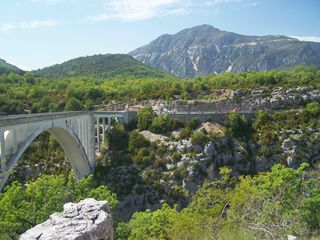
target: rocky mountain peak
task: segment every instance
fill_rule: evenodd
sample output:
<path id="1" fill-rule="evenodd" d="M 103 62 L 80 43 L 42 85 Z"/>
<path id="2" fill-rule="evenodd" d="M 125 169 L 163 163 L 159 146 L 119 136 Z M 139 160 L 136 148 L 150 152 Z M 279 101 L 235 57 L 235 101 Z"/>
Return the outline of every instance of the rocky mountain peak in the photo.
<path id="1" fill-rule="evenodd" d="M 213 73 L 234 72 L 240 72 L 252 70 L 257 71 L 265 71 L 279 69 L 291 68 L 297 65 L 312 65 L 320 69 L 320 43 L 306 42 L 280 35 L 256 36 L 248 36 L 220 30 L 212 26 L 204 24 L 183 30 L 173 35 L 166 34 L 159 37 L 148 44 L 128 53 L 138 60 L 155 68 L 175 75 L 181 77 L 192 77 L 206 75 Z"/>

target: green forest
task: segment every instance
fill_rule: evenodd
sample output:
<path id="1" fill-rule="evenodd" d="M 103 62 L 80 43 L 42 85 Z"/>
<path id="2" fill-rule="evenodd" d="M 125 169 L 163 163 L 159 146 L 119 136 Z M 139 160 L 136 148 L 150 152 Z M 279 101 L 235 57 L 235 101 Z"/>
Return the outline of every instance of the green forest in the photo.
<path id="1" fill-rule="evenodd" d="M 71 111 L 80 110 L 92 110 L 94 105 L 100 105 L 113 102 L 132 102 L 141 100 L 156 99 L 170 100 L 179 99 L 207 99 L 210 89 L 242 89 L 262 87 L 275 87 L 279 86 L 286 87 L 306 86 L 320 89 L 320 71 L 310 67 L 297 67 L 292 70 L 284 70 L 264 72 L 228 73 L 220 75 L 213 75 L 191 79 L 180 79 L 172 76 L 164 75 L 156 77 L 136 77 L 133 75 L 124 74 L 110 79 L 96 76 L 63 78 L 52 79 L 50 78 L 38 77 L 29 72 L 22 74 L 11 72 L 0 75 L 0 112 L 11 114 L 30 112 L 34 113 L 41 112 Z"/>

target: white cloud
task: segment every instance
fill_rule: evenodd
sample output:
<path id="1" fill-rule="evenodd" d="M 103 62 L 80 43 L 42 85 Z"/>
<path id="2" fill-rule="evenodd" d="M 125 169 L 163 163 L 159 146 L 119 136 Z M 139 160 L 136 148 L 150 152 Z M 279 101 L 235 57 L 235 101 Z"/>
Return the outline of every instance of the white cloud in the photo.
<path id="1" fill-rule="evenodd" d="M 102 11 L 102 13 L 94 16 L 89 16 L 88 19 L 91 23 L 110 20 L 118 20 L 126 22 L 144 20 L 159 17 L 171 15 L 185 15 L 193 11 L 210 6 L 218 5 L 224 3 L 248 1 L 249 0 L 205 0 L 207 1 L 199 0 L 102 0 L 104 4 L 104 8 Z"/>
<path id="2" fill-rule="evenodd" d="M 295 38 L 301 41 L 307 41 L 316 42 L 320 42 L 320 36 L 291 36 L 289 37 Z"/>
<path id="3" fill-rule="evenodd" d="M 175 8 L 177 4 L 181 0 L 111 0 L 103 2 L 105 3 L 104 13 L 94 16 L 87 17 L 90 22 L 96 22 L 108 20 L 113 19 L 124 21 L 134 21 L 148 19 L 158 16 L 169 15 L 176 15 L 182 12 L 182 8 Z"/>
<path id="4" fill-rule="evenodd" d="M 242 0 L 208 0 L 204 2 L 206 3 L 205 4 L 209 6 L 211 6 L 225 3 L 240 2 L 244 1 Z"/>
<path id="5" fill-rule="evenodd" d="M 57 25 L 59 23 L 57 22 L 52 20 L 48 20 L 40 21 L 34 20 L 36 21 L 28 21 L 16 23 L 7 23 L 1 24 L 0 22 L 0 31 L 6 31 L 20 29 L 20 30 L 35 29 L 47 27 L 52 27 Z"/>
<path id="6" fill-rule="evenodd" d="M 66 0 L 30 0 L 35 3 L 39 3 L 51 5 L 63 2 Z"/>

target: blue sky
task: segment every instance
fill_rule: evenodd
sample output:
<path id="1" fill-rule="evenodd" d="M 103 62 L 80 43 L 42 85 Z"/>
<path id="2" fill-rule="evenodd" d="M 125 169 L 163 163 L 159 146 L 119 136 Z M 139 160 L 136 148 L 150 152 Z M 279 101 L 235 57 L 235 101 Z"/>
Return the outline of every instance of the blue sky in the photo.
<path id="1" fill-rule="evenodd" d="M 126 53 L 153 40 L 160 35 L 166 33 L 172 34 L 186 28 L 202 24 L 209 24 L 223 30 L 249 35 L 281 35 L 294 36 L 305 40 L 320 41 L 320 0 L 0 0 L 0 57 L 26 70 L 36 69 L 62 62 L 75 57 L 104 53 Z"/>

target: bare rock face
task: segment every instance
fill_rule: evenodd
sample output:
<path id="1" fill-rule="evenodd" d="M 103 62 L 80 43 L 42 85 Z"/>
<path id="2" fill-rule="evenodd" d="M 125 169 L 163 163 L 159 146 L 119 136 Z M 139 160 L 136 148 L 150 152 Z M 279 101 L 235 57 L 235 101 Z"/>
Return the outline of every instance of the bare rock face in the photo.
<path id="1" fill-rule="evenodd" d="M 209 25 L 202 25 L 183 30 L 173 35 L 163 35 L 148 44 L 137 49 L 128 54 L 132 56 L 143 63 L 168 73 L 181 77 L 189 77 L 202 76 L 214 73 L 233 72 L 245 72 L 250 70 L 259 71 L 267 71 L 277 69 L 284 69 L 291 68 L 297 65 L 312 65 L 320 69 L 320 43 L 300 41 L 296 39 L 284 36 L 252 36 L 242 35 L 230 32 L 222 31 Z"/>
<path id="2" fill-rule="evenodd" d="M 59 213 L 52 214 L 48 220 L 43 223 L 38 225 L 21 235 L 20 240 L 113 240 L 113 221 L 107 201 L 96 201 L 95 199 L 89 198 L 81 201 L 78 203 L 66 203 L 64 206 L 64 211 Z"/>

